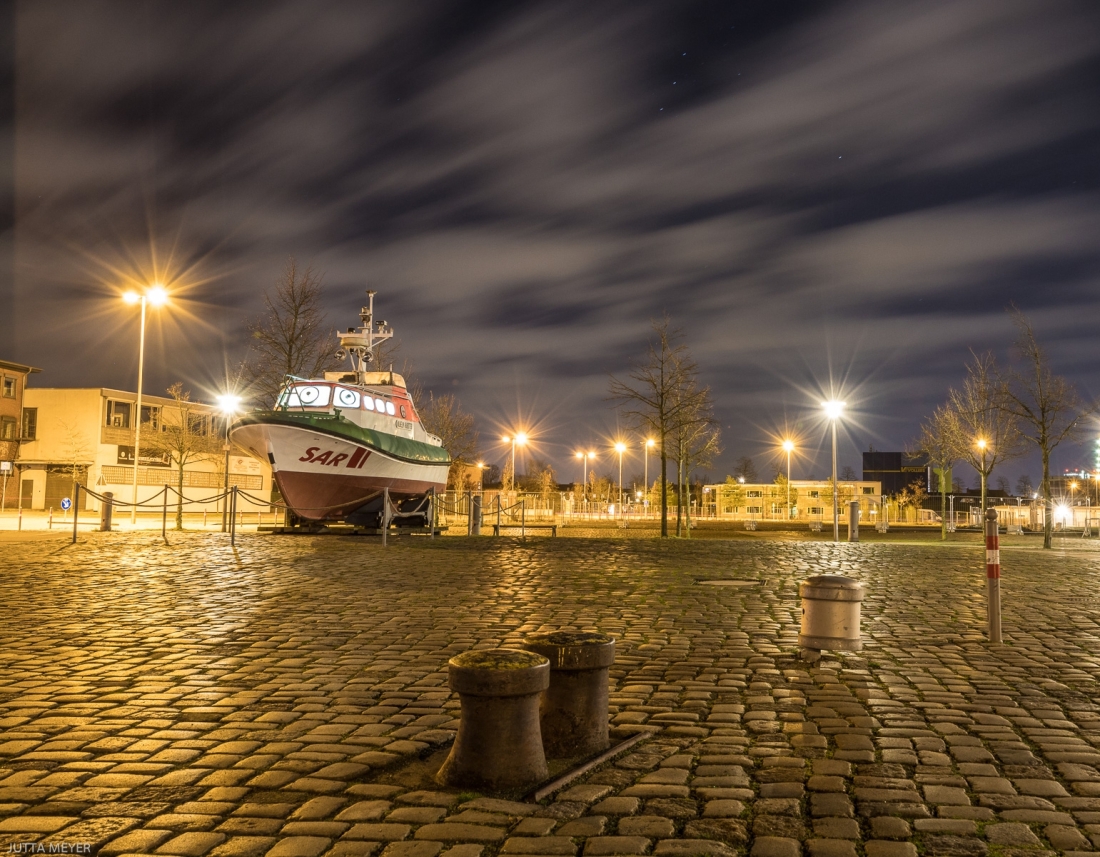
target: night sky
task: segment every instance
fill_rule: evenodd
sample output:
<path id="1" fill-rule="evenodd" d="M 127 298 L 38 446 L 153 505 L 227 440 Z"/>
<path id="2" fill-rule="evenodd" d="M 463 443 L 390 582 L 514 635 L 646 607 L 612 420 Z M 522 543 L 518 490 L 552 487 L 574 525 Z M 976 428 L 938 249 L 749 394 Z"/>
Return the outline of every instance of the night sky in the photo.
<path id="1" fill-rule="evenodd" d="M 564 480 L 578 478 L 574 449 L 606 450 L 618 431 L 607 380 L 644 352 L 650 321 L 666 311 L 679 325 L 713 391 L 726 453 L 707 473 L 721 479 L 744 454 L 770 472 L 776 436 L 797 430 L 805 453 L 793 474 L 824 476 L 829 468 L 819 402 L 833 388 L 852 408 L 841 441 L 841 464 L 860 469 L 859 449 L 901 449 L 961 375 L 971 348 L 1011 359 L 1010 301 L 1030 315 L 1056 366 L 1089 398 L 1098 395 L 1096 330 L 1100 319 L 1100 5 L 1093 0 L 860 2 L 266 2 L 0 2 L 15 21 L 14 130 L 15 253 L 0 276 L 0 357 L 42 367 L 34 386 L 136 386 L 138 318 L 117 296 L 132 280 L 161 279 L 175 291 L 174 304 L 149 324 L 145 373 L 148 394 L 179 380 L 208 400 L 232 378 L 248 344 L 245 326 L 290 255 L 323 273 L 332 328 L 355 324 L 365 287 L 378 289 L 378 313 L 397 329 L 402 354 L 428 389 L 453 393 L 478 418 L 486 460 L 503 461 L 502 431 L 527 428 Z M 1086 445 L 1060 449 L 1054 468 L 1091 466 L 1095 420 Z M 1027 458 L 994 474 L 1039 478 L 1038 464 Z M 642 471 L 641 459 L 626 459 L 626 477 Z M 613 453 L 597 469 L 616 472 Z"/>

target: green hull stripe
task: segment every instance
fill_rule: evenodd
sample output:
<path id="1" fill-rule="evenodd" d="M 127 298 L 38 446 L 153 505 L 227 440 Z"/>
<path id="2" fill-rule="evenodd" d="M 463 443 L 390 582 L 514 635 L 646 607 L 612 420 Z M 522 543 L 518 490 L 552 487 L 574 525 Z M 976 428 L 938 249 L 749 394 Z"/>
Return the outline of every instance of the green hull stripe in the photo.
<path id="1" fill-rule="evenodd" d="M 396 459 L 412 463 L 451 464 L 451 459 L 448 453 L 442 448 L 411 439 L 396 436 L 361 427 L 340 415 L 316 413 L 299 413 L 288 411 L 255 411 L 239 419 L 235 425 L 277 425 L 307 429 L 331 435 L 355 442 L 384 453 Z"/>

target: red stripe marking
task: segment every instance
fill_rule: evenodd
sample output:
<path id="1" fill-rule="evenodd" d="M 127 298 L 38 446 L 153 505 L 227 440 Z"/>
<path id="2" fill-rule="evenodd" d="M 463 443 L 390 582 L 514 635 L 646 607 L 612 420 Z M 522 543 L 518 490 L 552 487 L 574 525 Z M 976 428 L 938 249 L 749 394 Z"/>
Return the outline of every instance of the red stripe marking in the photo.
<path id="1" fill-rule="evenodd" d="M 364 449 L 364 454 L 362 459 L 359 464 L 357 469 L 361 469 L 370 455 L 370 451 Z"/>
<path id="2" fill-rule="evenodd" d="M 363 458 L 366 451 L 364 448 L 357 448 L 351 457 L 346 467 L 349 469 L 355 469 Z"/>

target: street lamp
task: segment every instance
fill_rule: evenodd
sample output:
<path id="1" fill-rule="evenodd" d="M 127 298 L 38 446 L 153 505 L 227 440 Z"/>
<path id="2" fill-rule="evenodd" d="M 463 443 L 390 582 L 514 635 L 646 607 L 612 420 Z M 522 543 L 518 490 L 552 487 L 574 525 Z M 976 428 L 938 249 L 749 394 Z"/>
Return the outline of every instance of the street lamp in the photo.
<path id="1" fill-rule="evenodd" d="M 614 445 L 614 450 L 618 453 L 619 459 L 619 496 L 620 516 L 622 513 L 623 496 L 622 483 L 622 456 L 626 449 L 625 444 L 619 442 Z"/>
<path id="2" fill-rule="evenodd" d="M 487 466 L 482 462 L 478 462 L 476 465 L 479 471 L 479 493 L 483 493 L 483 482 L 484 468 Z"/>
<path id="3" fill-rule="evenodd" d="M 791 454 L 794 449 L 794 444 L 792 440 L 788 439 L 783 441 L 782 448 L 786 452 L 787 462 L 787 519 L 790 520 L 791 516 L 790 481 L 791 477 Z"/>
<path id="4" fill-rule="evenodd" d="M 979 438 L 976 443 L 981 455 L 981 500 L 980 504 L 981 510 L 980 523 L 985 521 L 986 499 L 986 461 L 987 441 L 983 438 Z M 983 522 L 978 526 L 984 526 Z"/>
<path id="5" fill-rule="evenodd" d="M 153 284 L 143 293 L 128 291 L 123 294 L 123 299 L 128 305 L 140 304 L 141 309 L 140 322 L 139 355 L 139 366 L 137 390 L 135 430 L 133 487 L 133 503 L 131 513 L 131 524 L 136 526 L 136 514 L 138 499 L 138 480 L 140 457 L 140 446 L 144 350 L 146 313 L 147 304 L 157 307 L 164 305 L 168 299 L 168 292 L 160 284 Z"/>
<path id="6" fill-rule="evenodd" d="M 644 468 L 645 474 L 645 498 L 643 502 L 644 513 L 647 517 L 648 507 L 649 488 L 648 481 L 648 458 L 650 450 L 655 446 L 656 441 L 650 438 L 645 441 L 645 464 Z"/>
<path id="7" fill-rule="evenodd" d="M 232 417 L 236 412 L 241 402 L 241 397 L 232 394 L 227 393 L 217 396 L 218 407 L 225 419 L 225 442 L 224 446 L 225 456 L 224 490 L 222 523 L 221 532 L 227 532 L 227 521 L 229 501 L 229 477 L 230 455 L 231 446 L 229 442 L 229 428 Z"/>
<path id="8" fill-rule="evenodd" d="M 832 474 L 833 496 L 833 519 L 834 541 L 839 543 L 839 516 L 837 470 L 837 449 L 836 426 L 845 406 L 844 402 L 836 400 L 832 400 L 822 403 L 825 413 L 831 424 L 832 444 Z"/>
<path id="9" fill-rule="evenodd" d="M 516 479 L 515 468 L 515 454 L 517 445 L 524 446 L 528 439 L 527 435 L 523 432 L 519 432 L 513 436 L 502 436 L 502 442 L 507 443 L 511 443 L 511 483 L 510 490 L 514 492 Z"/>

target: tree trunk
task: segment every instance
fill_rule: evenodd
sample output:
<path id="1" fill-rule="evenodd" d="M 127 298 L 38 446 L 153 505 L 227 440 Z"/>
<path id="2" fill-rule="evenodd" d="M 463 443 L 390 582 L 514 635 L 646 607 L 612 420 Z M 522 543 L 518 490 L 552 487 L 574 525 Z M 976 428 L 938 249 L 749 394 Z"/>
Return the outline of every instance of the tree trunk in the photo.
<path id="1" fill-rule="evenodd" d="M 946 520 L 947 508 L 947 498 L 946 487 L 944 483 L 944 478 L 941 472 L 941 540 L 946 540 L 947 536 L 947 524 Z"/>
<path id="2" fill-rule="evenodd" d="M 661 538 L 668 538 L 668 514 L 667 491 L 667 455 L 663 438 L 662 436 L 661 451 L 661 459 L 660 496 L 661 510 Z"/>
<path id="3" fill-rule="evenodd" d="M 685 522 L 685 537 L 690 539 L 691 525 L 690 508 L 692 500 L 691 493 L 690 475 L 688 474 L 686 482 L 686 491 Z M 690 467 L 688 469 L 690 474 Z"/>
<path id="4" fill-rule="evenodd" d="M 1049 488 L 1049 460 L 1050 454 L 1048 450 L 1043 449 L 1042 456 L 1043 473 L 1042 478 L 1042 494 L 1044 501 L 1044 530 L 1043 549 L 1052 549 L 1053 504 Z"/>
<path id="5" fill-rule="evenodd" d="M 683 509 L 682 498 L 682 453 L 677 462 L 677 506 L 676 535 L 678 538 L 682 536 L 682 513 Z"/>
<path id="6" fill-rule="evenodd" d="M 178 471 L 178 475 L 177 488 L 178 492 L 175 530 L 183 530 L 183 497 L 184 467 L 181 462 Z"/>

